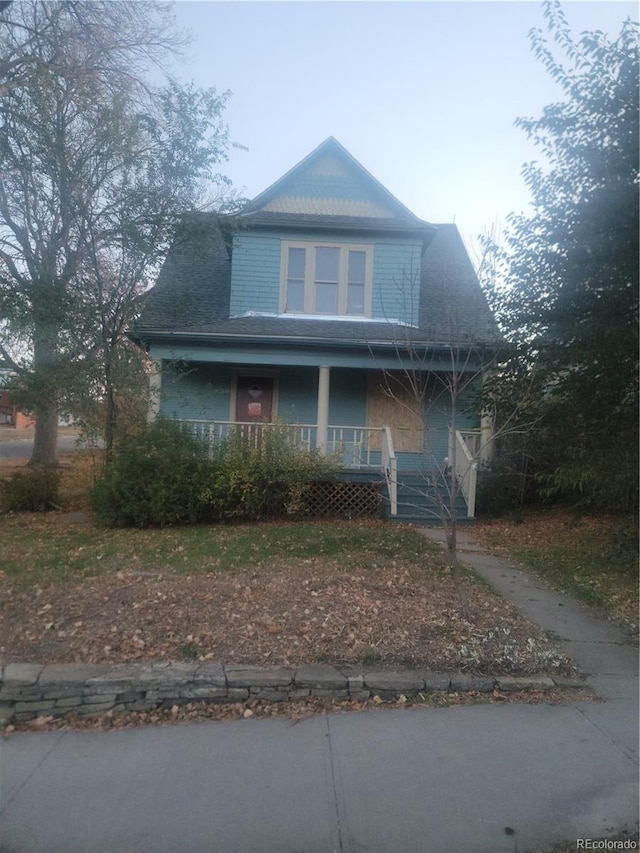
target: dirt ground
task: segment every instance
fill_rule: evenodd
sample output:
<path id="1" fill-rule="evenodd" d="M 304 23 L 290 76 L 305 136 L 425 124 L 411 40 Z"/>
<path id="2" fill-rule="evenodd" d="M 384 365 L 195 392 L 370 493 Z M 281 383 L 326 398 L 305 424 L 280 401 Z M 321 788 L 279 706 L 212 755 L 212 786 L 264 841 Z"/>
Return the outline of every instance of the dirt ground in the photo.
<path id="1" fill-rule="evenodd" d="M 24 589 L 4 581 L 0 588 L 0 654 L 3 661 L 66 662 L 114 662 L 193 659 L 256 664 L 292 664 L 319 662 L 482 672 L 494 674 L 542 672 L 571 673 L 572 667 L 537 627 L 523 619 L 515 609 L 482 585 L 468 578 L 463 584 L 467 607 L 465 616 L 454 584 L 447 573 L 397 563 L 350 572 L 347 565 L 324 559 L 307 559 L 251 570 L 180 576 L 153 570 L 119 571 L 90 578 Z"/>

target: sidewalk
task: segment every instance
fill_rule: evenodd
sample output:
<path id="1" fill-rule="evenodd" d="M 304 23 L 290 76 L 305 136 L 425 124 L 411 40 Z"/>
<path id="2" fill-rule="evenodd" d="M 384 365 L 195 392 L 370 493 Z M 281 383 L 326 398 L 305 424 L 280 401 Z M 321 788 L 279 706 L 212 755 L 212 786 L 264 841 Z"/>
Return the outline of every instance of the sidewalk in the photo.
<path id="1" fill-rule="evenodd" d="M 383 853 L 526 853 L 560 840 L 595 837 L 636 824 L 638 813 L 638 743 L 637 654 L 611 624 L 596 620 L 571 601 L 475 546 L 466 534 L 461 555 L 532 618 L 557 633 L 607 702 L 578 702 L 562 706 L 510 704 L 372 712 L 314 717 L 294 725 L 284 720 L 253 720 L 124 730 L 106 733 L 62 732 L 14 735 L 1 745 L 1 852 L 94 853 Z"/>
<path id="2" fill-rule="evenodd" d="M 629 644 L 629 640 L 616 625 L 590 615 L 589 611 L 567 595 L 556 592 L 535 576 L 512 566 L 507 560 L 493 555 L 475 542 L 472 535 L 466 531 L 457 531 L 459 560 L 470 566 L 490 583 L 503 597 L 512 602 L 532 621 L 559 637 L 559 645 L 579 666 L 591 686 L 603 697 L 609 699 L 638 698 L 638 650 Z M 420 528 L 426 537 L 444 546 L 444 532 L 438 528 Z"/>

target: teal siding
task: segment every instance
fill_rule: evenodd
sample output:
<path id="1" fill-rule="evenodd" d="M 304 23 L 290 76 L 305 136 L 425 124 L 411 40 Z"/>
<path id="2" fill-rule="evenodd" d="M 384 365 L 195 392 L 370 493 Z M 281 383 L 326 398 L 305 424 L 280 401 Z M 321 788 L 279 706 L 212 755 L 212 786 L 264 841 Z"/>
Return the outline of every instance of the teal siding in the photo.
<path id="1" fill-rule="evenodd" d="M 229 419 L 233 372 L 230 365 L 209 365 L 194 362 L 179 369 L 165 363 L 163 372 L 160 414 L 168 417 L 188 419 L 220 420 L 225 421 Z M 317 418 L 318 370 L 314 368 L 284 369 L 277 372 L 278 394 L 277 415 L 279 420 L 290 423 L 316 424 Z M 329 418 L 331 425 L 366 425 L 366 373 L 334 369 L 331 373 Z"/>
<path id="2" fill-rule="evenodd" d="M 426 419 L 425 450 L 427 468 L 441 465 L 443 461 L 448 455 L 448 428 L 450 413 L 450 402 L 445 398 L 441 398 L 428 403 Z"/>
<path id="3" fill-rule="evenodd" d="M 279 376 L 279 396 L 278 415 L 279 419 L 288 422 L 315 424 L 317 419 L 318 369 L 304 369 L 292 371 L 283 369 Z M 332 370 L 330 376 L 329 424 L 335 425 L 366 426 L 366 373 L 343 370 Z"/>
<path id="4" fill-rule="evenodd" d="M 275 313 L 279 311 L 281 238 L 274 236 L 263 236 L 241 233 L 234 239 L 232 265 L 230 312 L 232 316 L 252 311 L 270 313 Z"/>
<path id="5" fill-rule="evenodd" d="M 367 421 L 367 374 L 363 372 L 344 370 L 331 370 L 330 387 L 329 423 L 333 425 L 366 426 Z"/>
<path id="6" fill-rule="evenodd" d="M 451 394 L 439 384 L 434 384 L 430 394 L 430 400 L 428 404 L 426 420 L 426 446 L 427 454 L 431 461 L 441 464 L 443 459 L 448 456 L 448 431 L 451 418 Z M 456 425 L 457 430 L 476 429 L 481 425 L 478 410 L 478 388 L 470 385 L 459 393 L 457 402 Z"/>
<path id="7" fill-rule="evenodd" d="M 317 413 L 317 400 L 318 370 L 314 368 L 302 368 L 294 370 L 282 369 L 279 374 L 278 418 L 284 422 L 293 423 L 315 424 Z"/>
<path id="8" fill-rule="evenodd" d="M 180 369 L 164 364 L 163 369 L 160 408 L 160 414 L 167 417 L 187 419 L 228 420 L 229 416 L 231 377 L 231 367 L 224 365 L 214 365 L 192 364 Z"/>
<path id="9" fill-rule="evenodd" d="M 314 242 L 329 241 L 334 238 L 341 243 L 373 242 L 372 317 L 383 319 L 399 319 L 411 323 L 415 323 L 418 315 L 418 287 L 414 277 L 419 274 L 421 246 L 419 241 L 395 240 L 376 241 L 363 237 L 347 241 L 342 234 L 333 235 L 323 232 L 313 232 L 299 236 L 305 241 Z M 281 240 L 291 238 L 275 234 L 261 235 L 242 233 L 235 236 L 232 266 L 230 314 L 237 315 L 252 311 L 270 313 L 279 312 L 281 248 Z"/>
<path id="10" fill-rule="evenodd" d="M 396 242 L 376 242 L 374 248 L 374 259 L 372 301 L 372 316 L 384 319 L 399 319 L 409 323 L 417 323 L 419 304 L 419 280 L 421 257 L 421 242 L 394 241 Z"/>

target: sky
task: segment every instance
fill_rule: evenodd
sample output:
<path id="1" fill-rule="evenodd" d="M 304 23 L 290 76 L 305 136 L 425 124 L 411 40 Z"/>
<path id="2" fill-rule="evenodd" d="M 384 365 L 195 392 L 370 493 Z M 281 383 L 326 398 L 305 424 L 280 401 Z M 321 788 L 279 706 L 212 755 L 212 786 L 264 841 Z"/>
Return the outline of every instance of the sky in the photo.
<path id="1" fill-rule="evenodd" d="M 529 196 L 520 173 L 525 162 L 541 159 L 541 153 L 513 123 L 517 116 L 538 117 L 545 105 L 563 99 L 561 90 L 531 51 L 528 33 L 533 28 L 547 29 L 541 3 L 524 0 L 417 0 L 413 2 L 342 2 L 338 0 L 281 2 L 178 0 L 174 7 L 177 24 L 191 31 L 194 40 L 178 76 L 233 94 L 225 114 L 232 139 L 249 150 L 234 149 L 221 169 L 244 196 L 253 199 L 328 137 L 333 136 L 392 193 L 419 217 L 430 222 L 456 222 L 474 261 L 478 251 L 478 235 L 504 227 L 508 213 L 526 211 Z M 626 17 L 638 20 L 638 4 L 619 0 L 567 1 L 562 6 L 575 35 L 598 28 L 614 39 Z"/>

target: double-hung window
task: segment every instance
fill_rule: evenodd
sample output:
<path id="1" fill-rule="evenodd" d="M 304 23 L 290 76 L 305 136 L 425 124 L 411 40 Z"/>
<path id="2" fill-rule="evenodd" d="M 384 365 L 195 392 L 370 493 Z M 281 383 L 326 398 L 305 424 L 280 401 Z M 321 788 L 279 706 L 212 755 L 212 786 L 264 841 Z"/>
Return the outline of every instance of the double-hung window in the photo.
<path id="1" fill-rule="evenodd" d="M 371 311 L 372 245 L 288 241 L 283 244 L 282 264 L 283 274 L 281 301 L 281 309 L 287 313 L 300 313 L 326 315 L 369 316 Z"/>

